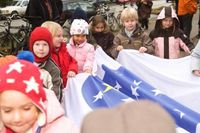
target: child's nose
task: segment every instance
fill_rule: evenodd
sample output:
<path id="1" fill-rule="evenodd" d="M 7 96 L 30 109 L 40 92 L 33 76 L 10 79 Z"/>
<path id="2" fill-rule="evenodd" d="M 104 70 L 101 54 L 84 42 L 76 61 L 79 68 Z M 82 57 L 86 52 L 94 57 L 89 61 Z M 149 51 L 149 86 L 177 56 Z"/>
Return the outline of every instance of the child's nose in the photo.
<path id="1" fill-rule="evenodd" d="M 13 122 L 17 124 L 17 123 L 21 122 L 22 117 L 20 112 L 16 111 L 17 112 L 14 112 L 12 120 L 13 120 Z"/>

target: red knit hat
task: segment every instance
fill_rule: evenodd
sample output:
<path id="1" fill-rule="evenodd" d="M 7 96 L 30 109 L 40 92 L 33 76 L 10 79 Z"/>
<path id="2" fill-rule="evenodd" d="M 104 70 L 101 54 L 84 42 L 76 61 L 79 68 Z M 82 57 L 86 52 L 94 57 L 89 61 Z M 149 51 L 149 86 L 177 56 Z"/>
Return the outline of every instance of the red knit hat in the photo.
<path id="1" fill-rule="evenodd" d="M 13 62 L 9 63 L 5 65 L 0 68 L 0 93 L 4 91 L 10 90 L 14 90 L 22 93 L 31 99 L 34 105 L 41 111 L 39 120 L 38 125 L 42 126 L 43 125 L 46 123 L 46 109 L 45 105 L 46 99 L 46 95 L 45 91 L 43 87 L 43 83 L 41 78 L 41 74 L 37 66 L 36 67 L 33 63 L 23 60 L 16 60 Z"/>
<path id="2" fill-rule="evenodd" d="M 35 62 L 39 62 L 37 63 L 43 62 L 49 58 L 51 54 L 51 52 L 53 45 L 53 39 L 51 34 L 48 30 L 47 28 L 41 27 L 36 27 L 32 32 L 30 36 L 29 44 L 29 48 L 32 53 L 34 54 Z M 49 46 L 49 50 L 50 48 L 48 55 L 42 58 L 37 57 L 33 51 L 33 45 L 35 41 L 41 41 L 39 40 L 43 40 L 47 42 Z"/>

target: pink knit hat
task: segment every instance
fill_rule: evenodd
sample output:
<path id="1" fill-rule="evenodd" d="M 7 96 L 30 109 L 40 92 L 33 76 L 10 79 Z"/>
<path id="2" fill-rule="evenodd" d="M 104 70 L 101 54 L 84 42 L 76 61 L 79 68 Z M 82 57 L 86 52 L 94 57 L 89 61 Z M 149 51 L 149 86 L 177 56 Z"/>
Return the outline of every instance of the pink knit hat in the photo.
<path id="1" fill-rule="evenodd" d="M 37 124 L 40 126 L 44 125 L 46 122 L 46 106 L 45 108 L 46 96 L 45 91 L 43 87 L 43 83 L 41 77 L 40 71 L 39 70 L 33 63 L 23 60 L 16 60 L 14 61 L 9 63 L 5 65 L 0 68 L 0 93 L 4 91 L 10 90 L 14 90 L 22 93 L 31 99 L 34 104 L 41 112 L 40 117 L 40 122 Z"/>
<path id="2" fill-rule="evenodd" d="M 81 133 L 176 133 L 176 126 L 174 121 L 170 115 L 159 105 L 155 103 L 146 100 L 142 100 L 140 101 L 136 101 L 128 103 L 125 103 L 115 108 L 109 109 L 108 108 L 104 109 L 98 109 L 90 113 L 84 118 L 81 129 Z"/>

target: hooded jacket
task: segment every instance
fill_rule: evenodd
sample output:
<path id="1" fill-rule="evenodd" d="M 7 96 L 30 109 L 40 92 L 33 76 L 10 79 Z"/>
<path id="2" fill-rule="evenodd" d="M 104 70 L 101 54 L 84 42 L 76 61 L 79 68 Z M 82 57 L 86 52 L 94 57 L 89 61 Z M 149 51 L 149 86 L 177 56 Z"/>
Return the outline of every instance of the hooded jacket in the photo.
<path id="1" fill-rule="evenodd" d="M 193 45 L 188 38 L 179 27 L 179 21 L 175 12 L 173 8 L 171 7 L 164 7 L 160 13 L 159 14 L 157 18 L 154 30 L 150 32 L 150 37 L 153 41 L 153 45 L 155 49 L 155 55 L 162 58 L 170 59 L 179 58 L 180 56 L 180 48 L 182 48 L 185 52 L 189 52 L 189 50 L 188 45 L 192 50 L 193 46 Z M 165 28 L 167 29 L 162 28 L 162 20 L 166 18 L 169 17 L 173 18 L 173 25 L 169 28 Z"/>
<path id="2" fill-rule="evenodd" d="M 56 97 L 53 91 L 47 89 L 45 90 L 47 98 L 46 108 L 47 106 L 46 113 L 47 111 L 46 117 L 47 115 L 47 120 L 46 124 L 41 127 L 39 127 L 36 125 L 34 126 L 32 130 L 35 131 L 37 131 L 37 133 L 72 133 L 79 133 L 79 129 L 73 124 L 71 120 L 64 116 L 64 111 Z M 0 133 L 14 133 L 10 130 L 5 128 L 4 127 Z"/>

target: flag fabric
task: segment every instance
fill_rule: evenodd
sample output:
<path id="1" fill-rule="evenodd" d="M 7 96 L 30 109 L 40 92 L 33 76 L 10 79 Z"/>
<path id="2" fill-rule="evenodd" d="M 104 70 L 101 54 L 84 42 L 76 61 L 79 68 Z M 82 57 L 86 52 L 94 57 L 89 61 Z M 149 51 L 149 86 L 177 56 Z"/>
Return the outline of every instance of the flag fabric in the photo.
<path id="1" fill-rule="evenodd" d="M 103 52 L 101 48 L 97 48 L 95 55 L 95 60 L 96 58 L 94 73 L 93 75 L 85 74 L 79 74 L 74 78 L 69 79 L 67 88 L 64 90 L 65 104 L 66 115 L 76 122 L 76 124 L 80 126 L 82 120 L 85 115 L 92 110 L 96 108 L 106 107 L 108 108 L 116 106 L 121 103 L 132 100 L 147 99 L 154 101 L 158 103 L 162 106 L 169 112 L 176 122 L 177 126 L 178 126 L 192 133 L 200 133 L 200 122 L 199 107 L 196 107 L 200 104 L 196 101 L 192 101 L 197 99 L 193 99 L 192 93 L 197 97 L 195 94 L 200 92 L 200 87 L 195 81 L 199 80 L 192 76 L 188 80 L 194 79 L 194 81 L 185 81 L 187 78 L 182 79 L 178 72 L 171 74 L 177 74 L 174 79 L 170 79 L 174 77 L 168 73 L 170 68 L 168 63 L 166 72 L 169 76 L 164 73 L 159 73 L 159 69 L 164 71 L 163 67 L 159 67 L 159 65 L 166 61 L 157 59 L 151 61 L 154 57 L 144 54 L 140 54 L 135 51 L 126 51 L 120 52 L 117 62 L 110 58 Z M 145 62 L 150 62 L 154 63 L 154 61 L 159 63 L 156 69 L 153 63 L 146 65 L 152 67 L 145 67 Z M 177 60 L 173 60 L 173 64 L 181 63 L 181 61 Z M 137 60 L 143 60 L 144 62 L 135 63 Z M 185 88 L 183 94 L 181 94 L 181 88 Z M 160 83 L 160 85 L 150 83 L 153 82 L 151 81 Z M 185 61 L 189 61 L 188 57 L 183 60 Z M 194 105 L 191 106 L 189 105 L 189 101 Z M 178 84 L 179 79 L 176 77 L 180 77 L 180 83 Z M 142 57 L 140 59 L 137 57 L 138 55 Z M 184 104 L 181 103 L 183 98 Z M 182 87 L 178 86 L 182 83 Z M 143 70 L 146 73 L 142 73 Z M 176 87 L 178 87 L 176 92 Z M 190 90 L 186 89 L 190 88 Z M 121 64 L 117 63 L 120 62 Z"/>
<path id="2" fill-rule="evenodd" d="M 75 78 L 70 78 L 67 85 L 66 89 L 64 89 L 64 105 L 66 113 L 67 116 L 74 121 L 76 125 L 80 127 L 82 119 L 86 114 L 95 109 L 104 107 L 109 108 L 114 107 L 118 105 L 123 102 L 129 101 L 133 101 L 134 100 L 124 94 L 115 89 L 113 89 L 113 87 L 106 83 L 96 76 L 94 76 L 84 73 L 80 73 L 82 74 L 78 74 Z"/>
<path id="3" fill-rule="evenodd" d="M 200 113 L 200 78 L 196 76 L 193 75 L 190 69 L 190 65 L 191 57 L 187 56 L 183 58 L 175 59 L 163 59 L 147 54 L 142 54 L 135 50 L 123 50 L 119 55 L 117 61 L 131 72 L 141 78 L 149 84 L 155 88 L 157 88 L 161 91 L 165 93 L 167 95 L 172 98 L 196 112 Z M 132 64 L 129 63 L 132 62 Z"/>

